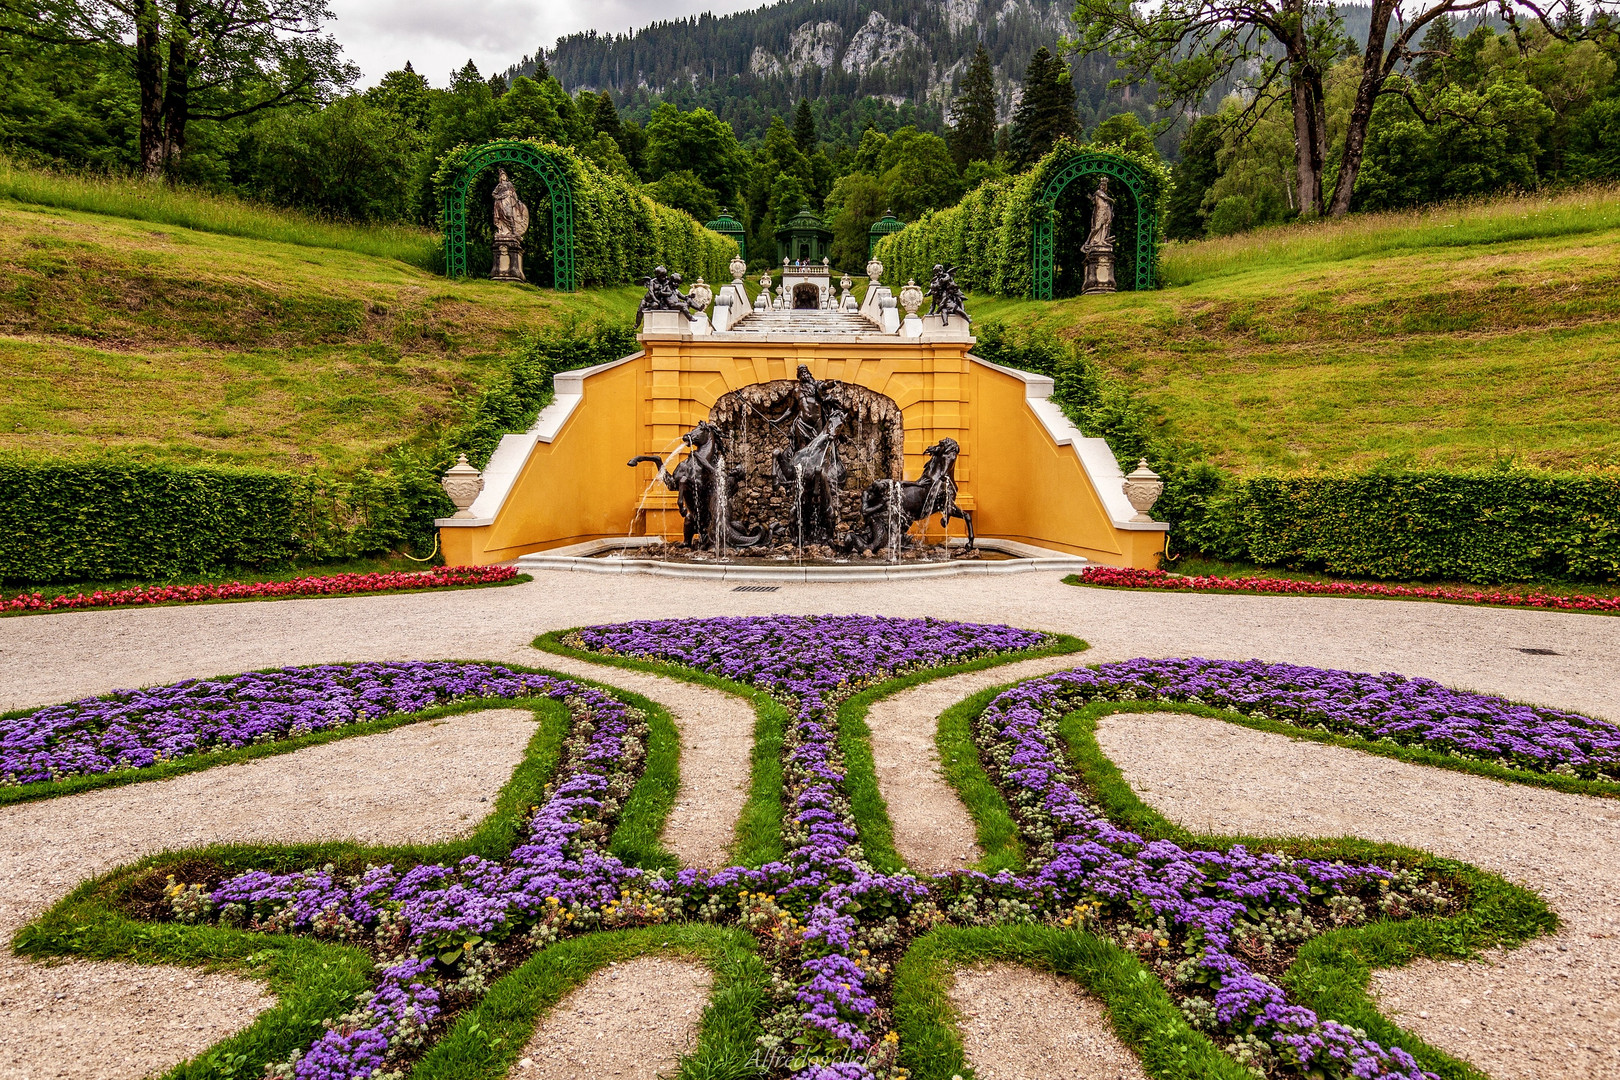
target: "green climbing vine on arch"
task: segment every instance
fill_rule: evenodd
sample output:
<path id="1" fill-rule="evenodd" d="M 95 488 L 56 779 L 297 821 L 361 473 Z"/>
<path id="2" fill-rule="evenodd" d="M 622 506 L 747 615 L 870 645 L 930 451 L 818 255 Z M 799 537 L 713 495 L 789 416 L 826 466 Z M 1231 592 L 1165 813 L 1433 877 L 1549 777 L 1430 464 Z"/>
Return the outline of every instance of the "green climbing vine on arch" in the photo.
<path id="1" fill-rule="evenodd" d="M 1112 151 L 1077 150 L 1051 174 L 1042 191 L 1034 214 L 1032 254 L 1033 291 L 1035 300 L 1054 299 L 1056 276 L 1056 237 L 1059 200 L 1071 182 L 1086 176 L 1104 176 L 1122 183 L 1129 194 L 1130 206 L 1128 217 L 1121 220 L 1121 233 L 1130 232 L 1135 236 L 1122 235 L 1118 247 L 1125 247 L 1131 258 L 1130 280 L 1121 280 L 1121 286 L 1140 292 L 1155 288 L 1158 225 L 1153 177 L 1131 160 Z"/>
<path id="2" fill-rule="evenodd" d="M 573 192 L 568 180 L 566 165 L 553 150 L 527 140 L 502 140 L 471 147 L 461 154 L 447 186 L 443 205 L 445 270 L 449 277 L 468 277 L 467 204 L 472 184 L 488 169 L 501 165 L 521 165 L 539 178 L 546 187 L 550 206 L 554 285 L 559 291 L 572 292 L 578 287 L 575 269 Z"/>
<path id="3" fill-rule="evenodd" d="M 567 147 L 523 138 L 456 147 L 442 158 L 434 176 L 434 188 L 441 207 L 444 230 L 444 270 L 449 277 L 466 277 L 475 272 L 469 265 L 468 204 L 478 178 L 496 166 L 514 166 L 542 181 L 549 201 L 555 287 L 561 291 L 634 283 L 662 264 L 692 280 L 701 275 L 712 281 L 730 280 L 727 265 L 738 249 L 735 240 L 707 229 L 687 213 L 660 204 L 643 194 L 633 182 L 606 172 Z M 533 206 L 530 213 L 544 213 L 543 207 Z"/>
<path id="4" fill-rule="evenodd" d="M 1120 288 L 1154 288 L 1158 280 L 1159 234 L 1171 188 L 1170 171 L 1156 155 L 1112 146 L 1098 147 L 1062 140 L 1038 164 L 1020 175 L 988 180 L 948 209 L 926 213 L 903 229 L 877 239 L 873 254 L 885 264 L 884 282 L 895 287 L 912 277 L 924 282 L 935 262 L 958 267 L 957 281 L 974 292 L 1029 298 L 1052 298 L 1058 237 L 1053 219 L 1061 195 L 1078 177 L 1108 174 L 1130 193 L 1120 199 L 1116 251 L 1124 250 L 1132 264 L 1128 278 L 1120 274 Z"/>

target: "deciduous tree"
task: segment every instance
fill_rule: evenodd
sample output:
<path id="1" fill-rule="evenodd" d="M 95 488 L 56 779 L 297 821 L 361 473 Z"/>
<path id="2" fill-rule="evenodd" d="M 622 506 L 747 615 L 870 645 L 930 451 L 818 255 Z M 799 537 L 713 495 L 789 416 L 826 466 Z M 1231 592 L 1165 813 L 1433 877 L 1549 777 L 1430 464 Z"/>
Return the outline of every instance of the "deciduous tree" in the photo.
<path id="1" fill-rule="evenodd" d="M 50 44 L 93 44 L 121 56 L 134 75 L 140 98 L 140 160 L 146 176 L 156 178 L 171 170 L 185 151 L 187 127 L 192 120 L 226 121 L 292 105 L 318 103 L 358 76 L 357 68 L 342 61 L 338 43 L 321 29 L 333 17 L 326 0 L 0 0 L 0 33 Z"/>

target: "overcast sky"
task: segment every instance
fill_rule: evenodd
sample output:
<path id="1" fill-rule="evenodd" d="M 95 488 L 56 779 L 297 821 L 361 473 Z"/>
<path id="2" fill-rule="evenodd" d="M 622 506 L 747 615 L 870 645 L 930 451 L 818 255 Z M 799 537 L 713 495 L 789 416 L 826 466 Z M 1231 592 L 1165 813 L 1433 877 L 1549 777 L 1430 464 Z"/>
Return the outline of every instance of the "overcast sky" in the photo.
<path id="1" fill-rule="evenodd" d="M 722 14 L 761 6 L 762 0 L 330 0 L 336 20 L 330 27 L 348 58 L 362 68 L 361 86 L 371 86 L 386 72 L 402 67 L 407 60 L 436 87 L 446 86 L 448 74 L 471 58 L 486 77 L 533 53 L 538 45 L 550 49 L 560 36 L 593 28 L 603 33 L 621 33 L 657 21 L 709 11 Z"/>

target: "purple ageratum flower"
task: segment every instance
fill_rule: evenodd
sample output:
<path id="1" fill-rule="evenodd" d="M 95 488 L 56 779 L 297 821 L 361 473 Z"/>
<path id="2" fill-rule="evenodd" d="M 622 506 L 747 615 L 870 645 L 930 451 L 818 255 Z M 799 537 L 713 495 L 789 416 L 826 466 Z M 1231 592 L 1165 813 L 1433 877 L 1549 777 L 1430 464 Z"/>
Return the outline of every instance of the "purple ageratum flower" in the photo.
<path id="1" fill-rule="evenodd" d="M 1257 1032 L 1291 1055 L 1303 1069 L 1330 1060 L 1349 1063 L 1352 1076 L 1430 1080 L 1404 1051 L 1388 1049 L 1303 1007 L 1289 1004 L 1282 990 L 1262 977 L 1229 951 L 1236 921 L 1276 903 L 1303 905 L 1314 886 L 1335 894 L 1392 875 L 1381 867 L 1289 859 L 1236 846 L 1227 852 L 1187 850 L 1167 840 L 1150 841 L 1116 826 L 1083 799 L 1067 772 L 1049 722 L 1088 701 L 1107 697 L 1097 672 L 1070 671 L 1020 684 L 995 698 L 980 721 L 992 759 L 1009 762 L 1002 774 L 1013 784 L 1042 797 L 1037 804 L 1053 825 L 1052 857 L 1034 873 L 1016 880 L 1017 892 L 1051 899 L 1059 909 L 1084 901 L 1101 900 L 1124 906 L 1141 905 L 1204 946 L 1198 962 L 1215 988 L 1215 1018 L 1229 1027 Z M 1151 685 L 1140 662 L 1132 662 L 1120 675 L 1112 687 Z M 1038 848 L 1042 838 L 1029 832 L 1027 818 L 1020 817 L 1027 843 Z"/>
<path id="2" fill-rule="evenodd" d="M 328 665 L 249 673 L 224 679 L 187 681 L 163 687 L 127 690 L 38 710 L 0 722 L 0 784 L 30 784 L 64 777 L 143 767 L 203 752 L 265 742 L 476 697 L 513 698 L 552 694 L 560 682 L 552 677 L 518 672 L 497 665 L 448 662 L 405 662 Z"/>

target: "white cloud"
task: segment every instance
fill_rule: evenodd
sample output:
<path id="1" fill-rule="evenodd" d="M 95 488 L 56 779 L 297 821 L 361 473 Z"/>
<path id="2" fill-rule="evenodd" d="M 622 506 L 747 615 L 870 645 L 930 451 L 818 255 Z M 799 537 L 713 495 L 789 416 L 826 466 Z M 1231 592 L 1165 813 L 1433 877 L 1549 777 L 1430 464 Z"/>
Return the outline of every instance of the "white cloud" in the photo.
<path id="1" fill-rule="evenodd" d="M 509 66 L 540 47 L 551 48 L 559 36 L 590 29 L 613 35 L 657 21 L 709 11 L 722 14 L 759 6 L 759 0 L 407 0 L 330 0 L 336 20 L 328 27 L 343 47 L 345 55 L 362 69 L 361 85 L 368 86 L 408 61 L 435 86 L 444 87 L 452 70 L 458 69 L 470 58 L 486 76 Z"/>

